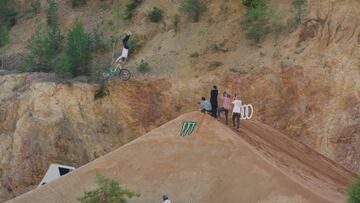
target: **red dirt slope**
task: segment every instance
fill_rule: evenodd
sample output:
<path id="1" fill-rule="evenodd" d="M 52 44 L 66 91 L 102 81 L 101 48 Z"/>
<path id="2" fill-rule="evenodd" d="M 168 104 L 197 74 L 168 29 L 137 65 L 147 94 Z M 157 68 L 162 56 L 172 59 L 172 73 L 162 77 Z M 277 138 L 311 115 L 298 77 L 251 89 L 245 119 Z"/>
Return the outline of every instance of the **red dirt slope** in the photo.
<path id="1" fill-rule="evenodd" d="M 71 173 L 44 186 L 9 201 L 10 203 L 41 202 L 74 202 L 85 191 L 95 188 L 94 178 L 96 171 L 117 180 L 122 184 L 141 193 L 141 197 L 130 202 L 160 202 L 161 195 L 167 193 L 174 202 L 216 203 L 223 202 L 260 202 L 264 203 L 273 202 L 289 202 L 294 203 L 313 202 L 317 203 L 326 202 L 346 202 L 346 197 L 344 193 L 346 187 L 354 179 L 355 175 L 349 171 L 307 147 L 293 140 L 265 125 L 255 122 L 243 122 L 240 131 L 236 132 L 206 115 L 195 112 L 184 115 L 154 130 L 134 141 L 107 155 L 95 160 Z M 179 133 L 182 121 L 198 121 L 198 127 L 190 137 L 180 137 Z"/>

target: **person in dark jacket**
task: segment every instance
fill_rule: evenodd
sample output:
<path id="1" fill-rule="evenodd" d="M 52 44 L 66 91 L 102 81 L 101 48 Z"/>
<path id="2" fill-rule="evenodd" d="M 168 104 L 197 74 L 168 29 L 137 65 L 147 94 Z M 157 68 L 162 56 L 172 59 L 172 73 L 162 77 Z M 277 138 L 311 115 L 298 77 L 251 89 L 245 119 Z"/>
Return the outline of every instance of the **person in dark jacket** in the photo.
<path id="1" fill-rule="evenodd" d="M 212 108 L 212 116 L 215 118 L 217 118 L 218 101 L 218 99 L 217 101 L 218 93 L 217 86 L 213 86 L 212 90 L 211 91 L 210 101 Z"/>

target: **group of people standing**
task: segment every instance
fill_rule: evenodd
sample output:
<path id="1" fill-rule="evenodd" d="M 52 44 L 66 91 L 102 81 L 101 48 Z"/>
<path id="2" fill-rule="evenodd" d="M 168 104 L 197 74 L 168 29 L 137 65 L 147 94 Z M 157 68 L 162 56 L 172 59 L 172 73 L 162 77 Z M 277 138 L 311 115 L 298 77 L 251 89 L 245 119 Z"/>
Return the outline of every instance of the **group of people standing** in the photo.
<path id="1" fill-rule="evenodd" d="M 214 118 L 220 119 L 220 116 L 223 111 L 225 114 L 225 124 L 228 125 L 228 115 L 231 108 L 231 104 L 233 104 L 232 115 L 232 124 L 233 128 L 237 128 L 237 130 L 240 126 L 241 108 L 242 102 L 240 99 L 240 97 L 235 95 L 232 100 L 230 93 L 229 95 L 225 90 L 221 98 L 223 102 L 223 104 L 219 109 L 218 102 L 218 91 L 217 86 L 213 86 L 210 93 L 210 102 L 206 100 L 205 96 L 201 98 L 200 105 L 201 109 L 199 110 L 204 113 L 206 112 L 211 114 Z"/>

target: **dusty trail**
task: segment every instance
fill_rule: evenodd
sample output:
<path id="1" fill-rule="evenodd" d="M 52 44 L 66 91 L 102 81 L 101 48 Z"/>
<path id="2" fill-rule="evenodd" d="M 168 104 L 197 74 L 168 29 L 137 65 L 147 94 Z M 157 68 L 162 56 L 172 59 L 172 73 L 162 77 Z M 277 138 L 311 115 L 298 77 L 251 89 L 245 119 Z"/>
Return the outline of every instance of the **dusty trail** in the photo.
<path id="1" fill-rule="evenodd" d="M 234 131 L 207 115 L 196 112 L 192 112 L 184 115 L 154 130 L 117 150 L 95 160 L 71 173 L 40 188 L 27 193 L 9 201 L 11 203 L 36 202 L 74 202 L 84 191 L 97 187 L 94 183 L 95 172 L 98 171 L 141 193 L 141 197 L 130 202 L 158 202 L 162 194 L 166 193 L 176 202 L 216 203 L 223 202 L 244 202 L 248 203 L 257 202 L 265 203 L 276 202 L 318 203 L 327 202 L 341 203 L 346 201 L 345 188 L 356 177 L 353 173 L 300 143 L 265 125 L 254 121 L 243 122 L 240 131 Z M 187 137 L 179 136 L 182 121 L 194 121 L 198 123 L 198 127 L 193 134 Z"/>

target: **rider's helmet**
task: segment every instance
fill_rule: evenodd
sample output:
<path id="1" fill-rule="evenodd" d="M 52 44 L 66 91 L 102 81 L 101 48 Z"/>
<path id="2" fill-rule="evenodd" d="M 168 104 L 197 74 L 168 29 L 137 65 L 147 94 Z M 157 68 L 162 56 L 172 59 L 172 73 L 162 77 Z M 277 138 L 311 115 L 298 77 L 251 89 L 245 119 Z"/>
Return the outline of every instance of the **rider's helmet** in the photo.
<path id="1" fill-rule="evenodd" d="M 167 195 L 163 195 L 163 201 L 168 200 L 168 196 Z"/>

